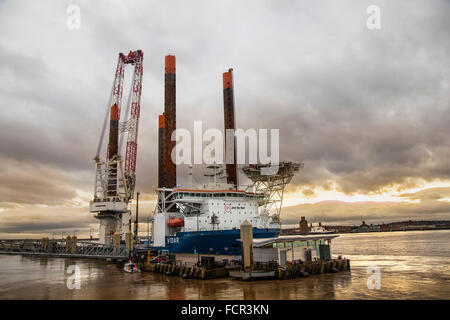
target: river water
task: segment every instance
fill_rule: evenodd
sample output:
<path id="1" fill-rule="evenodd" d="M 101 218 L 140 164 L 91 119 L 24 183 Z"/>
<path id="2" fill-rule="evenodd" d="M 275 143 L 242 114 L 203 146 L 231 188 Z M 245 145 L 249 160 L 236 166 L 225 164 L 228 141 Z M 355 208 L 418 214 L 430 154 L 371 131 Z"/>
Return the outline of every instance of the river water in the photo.
<path id="1" fill-rule="evenodd" d="M 203 281 L 148 273 L 126 273 L 112 264 L 106 262 L 91 260 L 0 255 L 0 299 L 450 299 L 450 230 L 440 231 L 417 231 L 382 233 L 352 234 L 344 234 L 332 241 L 332 257 L 341 255 L 351 259 L 351 271 L 334 274 L 325 274 L 290 280 L 244 282 L 227 278 Z M 72 274 L 68 273 L 74 264 L 79 268 L 81 277 L 80 288 L 69 289 L 67 284 Z"/>

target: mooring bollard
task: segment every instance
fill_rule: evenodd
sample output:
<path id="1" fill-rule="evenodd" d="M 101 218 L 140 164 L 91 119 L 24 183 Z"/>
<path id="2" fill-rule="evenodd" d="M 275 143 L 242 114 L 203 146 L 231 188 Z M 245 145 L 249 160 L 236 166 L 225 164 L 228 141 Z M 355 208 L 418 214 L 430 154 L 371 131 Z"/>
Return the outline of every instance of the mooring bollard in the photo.
<path id="1" fill-rule="evenodd" d="M 118 255 L 119 248 L 120 244 L 120 234 L 117 233 L 113 235 L 113 254 L 114 256 Z"/>
<path id="2" fill-rule="evenodd" d="M 71 253 L 74 254 L 76 253 L 77 243 L 77 238 L 74 234 L 74 236 L 72 236 L 71 241 Z"/>
<path id="3" fill-rule="evenodd" d="M 326 272 L 329 273 L 332 265 L 332 261 L 327 261 L 326 266 Z"/>
<path id="4" fill-rule="evenodd" d="M 70 252 L 71 242 L 71 236 L 68 235 L 66 238 L 65 245 L 65 252 L 68 253 Z"/>
<path id="5" fill-rule="evenodd" d="M 253 229 L 251 224 L 246 220 L 240 226 L 242 254 L 241 253 L 242 259 L 242 271 L 253 270 Z"/>
<path id="6" fill-rule="evenodd" d="M 127 232 L 125 235 L 125 239 L 126 247 L 129 251 L 130 253 L 133 249 L 133 243 L 134 245 L 133 238 L 133 234 L 131 232 Z"/>

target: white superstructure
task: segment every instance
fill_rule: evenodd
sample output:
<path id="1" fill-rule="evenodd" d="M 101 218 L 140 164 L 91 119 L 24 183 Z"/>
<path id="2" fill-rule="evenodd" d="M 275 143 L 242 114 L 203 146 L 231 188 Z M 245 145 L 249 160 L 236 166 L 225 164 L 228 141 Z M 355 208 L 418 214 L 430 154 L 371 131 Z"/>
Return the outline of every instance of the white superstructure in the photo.
<path id="1" fill-rule="evenodd" d="M 173 189 L 158 189 L 161 198 L 168 193 L 168 201 L 161 201 L 155 214 L 153 227 L 154 227 L 154 246 L 164 246 L 166 236 L 174 235 L 178 232 L 188 232 L 222 230 L 238 230 L 243 221 L 248 220 L 255 228 L 264 229 L 280 228 L 279 223 L 272 218 L 268 213 L 261 210 L 265 202 L 265 196 L 262 194 L 254 193 L 238 190 L 232 190 L 232 185 L 221 183 L 209 183 L 195 188 L 186 188 L 182 187 Z M 169 221 L 174 221 L 180 218 L 183 222 L 179 227 L 175 226 L 171 227 Z M 170 209 L 175 207 L 180 210 L 170 212 Z"/>

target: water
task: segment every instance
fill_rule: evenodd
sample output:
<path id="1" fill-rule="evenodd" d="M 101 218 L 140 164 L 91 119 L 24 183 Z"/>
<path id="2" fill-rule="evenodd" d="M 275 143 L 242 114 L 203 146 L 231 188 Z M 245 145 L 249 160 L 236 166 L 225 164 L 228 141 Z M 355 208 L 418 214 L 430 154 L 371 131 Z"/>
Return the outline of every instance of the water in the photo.
<path id="1" fill-rule="evenodd" d="M 422 231 L 358 234 L 345 234 L 333 240 L 332 247 L 333 256 L 341 255 L 351 259 L 351 272 L 318 275 L 307 278 L 279 281 L 244 282 L 230 279 L 203 280 L 185 280 L 179 277 L 168 277 L 164 275 L 147 273 L 133 274 L 125 273 L 114 265 L 101 261 L 0 255 L 0 299 L 450 299 L 450 229 L 441 231 Z M 71 275 L 65 272 L 70 265 L 77 265 L 81 271 L 81 289 L 67 289 L 67 280 Z M 368 289 L 368 266 L 379 266 L 381 281 L 381 289 Z"/>

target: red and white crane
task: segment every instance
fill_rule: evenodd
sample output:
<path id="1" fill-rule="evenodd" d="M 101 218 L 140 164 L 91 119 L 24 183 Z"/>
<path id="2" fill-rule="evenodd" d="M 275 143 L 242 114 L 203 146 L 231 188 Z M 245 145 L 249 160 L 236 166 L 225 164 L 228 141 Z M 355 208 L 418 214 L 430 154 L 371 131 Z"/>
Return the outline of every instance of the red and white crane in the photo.
<path id="1" fill-rule="evenodd" d="M 90 211 L 96 213 L 96 217 L 100 220 L 99 239 L 101 243 L 111 244 L 112 235 L 119 232 L 123 238 L 125 233 L 129 230 L 131 215 L 128 205 L 134 194 L 136 178 L 136 167 L 137 143 L 143 70 L 143 54 L 142 50 L 131 51 L 126 55 L 120 52 L 118 60 L 111 93 L 101 133 L 96 155 L 94 159 L 96 168 L 94 198 L 90 203 Z M 120 121 L 125 70 L 128 65 L 135 66 L 131 82 L 131 87 L 125 107 L 124 121 Z M 109 141 L 107 147 L 105 160 L 100 159 L 100 154 L 107 125 L 108 115 L 110 119 L 109 132 Z M 125 161 L 121 155 L 122 143 L 126 133 Z"/>

